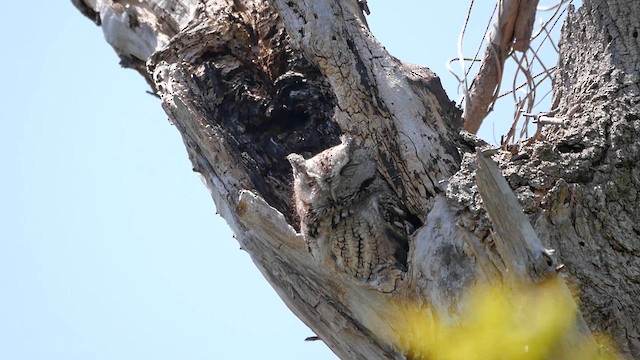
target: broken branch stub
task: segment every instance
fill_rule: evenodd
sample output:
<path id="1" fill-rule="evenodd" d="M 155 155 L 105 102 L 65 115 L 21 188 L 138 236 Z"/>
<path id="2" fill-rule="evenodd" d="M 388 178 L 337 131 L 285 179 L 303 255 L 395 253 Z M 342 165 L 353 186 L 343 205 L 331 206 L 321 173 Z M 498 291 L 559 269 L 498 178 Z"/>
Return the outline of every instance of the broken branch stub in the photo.
<path id="1" fill-rule="evenodd" d="M 493 236 L 495 247 L 507 269 L 502 275 L 505 280 L 507 286 L 517 286 L 523 284 L 539 283 L 545 280 L 554 279 L 561 282 L 559 295 L 578 308 L 568 287 L 558 272 L 562 267 L 557 265 L 553 256 L 553 250 L 546 249 L 538 237 L 518 202 L 514 193 L 500 172 L 497 166 L 490 157 L 495 151 L 494 149 L 476 151 L 478 166 L 476 176 L 478 189 L 489 217 L 493 224 Z M 597 345 L 581 313 L 577 311 L 573 332 L 566 336 L 565 342 L 566 349 L 576 346 L 593 349 L 597 349 Z"/>

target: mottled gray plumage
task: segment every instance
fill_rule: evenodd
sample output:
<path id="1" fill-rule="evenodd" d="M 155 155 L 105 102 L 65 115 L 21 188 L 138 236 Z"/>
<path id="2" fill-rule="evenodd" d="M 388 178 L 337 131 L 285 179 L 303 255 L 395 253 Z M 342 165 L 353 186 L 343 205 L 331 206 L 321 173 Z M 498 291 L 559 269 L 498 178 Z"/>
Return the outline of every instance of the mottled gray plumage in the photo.
<path id="1" fill-rule="evenodd" d="M 388 292 L 395 288 L 396 282 L 407 269 L 408 235 L 413 229 L 399 200 L 376 170 L 376 165 L 365 149 L 358 148 L 350 138 L 343 137 L 340 145 L 330 148 L 307 160 L 297 154 L 291 154 L 287 157 L 293 167 L 295 208 L 300 219 L 301 231 L 312 255 L 320 262 L 339 272 L 371 285 L 381 291 Z"/>

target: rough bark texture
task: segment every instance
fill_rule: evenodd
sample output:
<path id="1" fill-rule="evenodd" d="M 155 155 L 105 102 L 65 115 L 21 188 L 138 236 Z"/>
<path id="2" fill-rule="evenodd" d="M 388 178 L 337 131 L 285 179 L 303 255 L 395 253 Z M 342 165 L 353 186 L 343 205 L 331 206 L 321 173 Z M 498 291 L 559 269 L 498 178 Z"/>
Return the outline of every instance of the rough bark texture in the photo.
<path id="1" fill-rule="evenodd" d="M 626 354 L 640 358 L 640 234 L 640 89 L 640 1 L 611 1 L 586 1 L 578 12 L 570 14 L 563 30 L 559 66 L 561 70 L 554 83 L 557 116 L 567 116 L 571 122 L 570 128 L 551 131 L 547 134 L 549 145 L 543 143 L 536 147 L 531 160 L 527 161 L 530 176 L 526 178 L 519 176 L 517 167 L 507 174 L 513 187 L 520 187 L 527 183 L 533 193 L 544 191 L 548 194 L 540 199 L 545 215 L 537 218 L 536 229 L 549 245 L 559 250 L 563 262 L 579 284 L 584 313 L 591 325 L 613 336 Z"/>
<path id="2" fill-rule="evenodd" d="M 492 223 L 487 216 L 475 184 L 476 154 L 474 148 L 482 142 L 470 136 L 459 137 L 460 113 L 447 98 L 437 77 L 427 69 L 403 63 L 388 54 L 368 31 L 356 0 L 293 0 L 125 1 L 73 0 L 76 6 L 104 29 L 106 40 L 115 48 L 124 66 L 134 68 L 143 75 L 162 99 L 165 110 L 182 135 L 195 170 L 203 176 L 219 211 L 234 231 L 238 241 L 290 309 L 311 328 L 340 358 L 375 359 L 404 358 L 409 352 L 393 304 L 411 303 L 448 322 L 464 322 L 457 316 L 465 305 L 465 290 L 474 283 L 499 281 L 514 263 L 524 269 L 521 276 L 531 280 L 552 274 L 554 266 L 536 237 L 522 245 L 526 256 L 511 255 L 495 246 Z M 558 115 L 572 118 L 572 128 L 548 134 L 546 139 L 516 155 L 499 153 L 500 167 L 545 244 L 558 250 L 570 276 L 580 285 L 583 312 L 590 327 L 612 334 L 624 354 L 639 356 L 640 213 L 637 192 L 640 187 L 639 32 L 640 6 L 636 0 L 586 1 L 578 13 L 570 15 L 563 34 L 560 74 L 555 84 Z M 349 133 L 359 145 L 371 148 L 380 173 L 422 225 L 411 237 L 408 272 L 394 294 L 382 294 L 320 267 L 310 256 L 299 233 L 291 201 L 291 170 L 285 156 L 294 152 L 308 157 L 338 143 L 340 134 Z"/>

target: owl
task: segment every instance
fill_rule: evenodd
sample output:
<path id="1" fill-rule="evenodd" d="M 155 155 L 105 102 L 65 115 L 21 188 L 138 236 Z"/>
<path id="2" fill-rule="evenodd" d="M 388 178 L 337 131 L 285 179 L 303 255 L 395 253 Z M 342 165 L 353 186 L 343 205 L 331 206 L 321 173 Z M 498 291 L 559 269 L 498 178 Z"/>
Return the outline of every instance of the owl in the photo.
<path id="1" fill-rule="evenodd" d="M 407 270 L 408 239 L 413 227 L 399 199 L 377 171 L 376 164 L 365 148 L 357 147 L 351 138 L 343 136 L 340 144 L 326 150 L 307 160 L 297 154 L 291 154 L 287 157 L 293 168 L 294 206 L 300 221 L 300 230 L 313 257 L 319 262 L 340 273 L 383 292 L 394 291 L 397 282 Z"/>

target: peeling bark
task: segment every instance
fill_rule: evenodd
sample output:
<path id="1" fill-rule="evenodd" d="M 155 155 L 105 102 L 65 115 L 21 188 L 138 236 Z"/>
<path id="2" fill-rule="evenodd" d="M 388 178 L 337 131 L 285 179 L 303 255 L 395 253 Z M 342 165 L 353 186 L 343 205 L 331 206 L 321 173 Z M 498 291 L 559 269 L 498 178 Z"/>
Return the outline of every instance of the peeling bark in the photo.
<path id="1" fill-rule="evenodd" d="M 483 203 L 476 185 L 477 149 L 483 142 L 466 133 L 459 134 L 462 116 L 445 94 L 436 75 L 426 68 L 405 64 L 387 53 L 369 32 L 357 0 L 146 1 L 73 0 L 76 6 L 105 30 L 105 37 L 128 67 L 134 68 L 149 82 L 182 136 L 195 170 L 203 176 L 219 212 L 234 231 L 238 241 L 290 309 L 340 357 L 347 359 L 403 359 L 411 352 L 400 337 L 403 331 L 392 303 L 410 303 L 449 323 L 464 323 L 459 315 L 467 302 L 466 291 L 474 284 L 506 281 L 518 267 L 517 281 L 537 281 L 537 273 L 552 277 L 544 245 L 557 249 L 570 277 L 580 285 L 583 313 L 590 328 L 611 333 L 622 351 L 631 357 L 640 354 L 638 319 L 640 315 L 640 217 L 637 194 L 640 184 L 639 50 L 638 39 L 640 5 L 632 0 L 586 1 L 578 12 L 569 16 L 563 34 L 560 74 L 555 81 L 557 113 L 572 119 L 571 128 L 546 132 L 546 139 L 516 155 L 500 152 L 494 157 L 538 235 L 534 240 L 522 217 L 500 223 L 500 204 Z M 407 274 L 391 295 L 368 289 L 315 263 L 301 240 L 291 201 L 291 171 L 285 156 L 293 152 L 309 157 L 339 143 L 339 135 L 346 133 L 371 150 L 381 174 L 412 214 L 423 224 L 411 237 Z M 588 329 L 578 326 L 575 333 L 586 334 Z M 494 175 L 487 185 L 501 182 Z M 508 250 L 521 245 L 522 251 Z"/>

